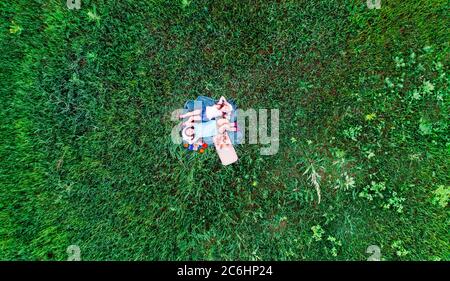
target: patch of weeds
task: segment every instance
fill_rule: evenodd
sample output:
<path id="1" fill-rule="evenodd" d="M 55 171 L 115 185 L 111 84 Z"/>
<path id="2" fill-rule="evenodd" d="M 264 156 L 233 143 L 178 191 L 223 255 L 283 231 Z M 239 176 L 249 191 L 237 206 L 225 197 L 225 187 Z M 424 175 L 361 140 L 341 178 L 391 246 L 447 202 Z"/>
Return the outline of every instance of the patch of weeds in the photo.
<path id="1" fill-rule="evenodd" d="M 369 201 L 374 201 L 374 199 L 379 199 L 383 202 L 380 206 L 385 209 L 393 209 L 397 211 L 395 212 L 402 213 L 403 211 L 403 203 L 406 199 L 402 197 L 399 197 L 397 192 L 390 190 L 388 190 L 384 182 L 380 182 L 376 183 L 377 182 L 372 181 L 370 185 L 368 185 L 359 193 L 359 197 L 367 199 Z M 387 193 L 389 196 L 385 195 L 387 190 Z M 381 201 L 377 200 L 375 201 Z"/>
<path id="2" fill-rule="evenodd" d="M 396 240 L 391 244 L 391 248 L 395 251 L 396 256 L 400 257 L 404 257 L 408 255 L 410 253 L 404 246 L 404 242 L 401 240 Z"/>
<path id="3" fill-rule="evenodd" d="M 323 228 L 319 225 L 315 225 L 311 227 L 311 231 L 313 232 L 312 239 L 317 242 L 322 240 L 322 239 L 324 232 Z"/>
<path id="4" fill-rule="evenodd" d="M 433 194 L 432 203 L 438 205 L 443 208 L 447 207 L 449 199 L 450 199 L 450 186 L 440 185 L 439 185 L 437 189 L 433 191 Z"/>
<path id="5" fill-rule="evenodd" d="M 330 252 L 333 257 L 337 257 L 338 255 L 338 251 L 341 246 L 342 248 L 342 243 L 341 241 L 336 239 L 336 238 L 332 236 L 328 236 L 327 238 L 327 242 L 328 240 L 330 244 L 327 248 Z"/>

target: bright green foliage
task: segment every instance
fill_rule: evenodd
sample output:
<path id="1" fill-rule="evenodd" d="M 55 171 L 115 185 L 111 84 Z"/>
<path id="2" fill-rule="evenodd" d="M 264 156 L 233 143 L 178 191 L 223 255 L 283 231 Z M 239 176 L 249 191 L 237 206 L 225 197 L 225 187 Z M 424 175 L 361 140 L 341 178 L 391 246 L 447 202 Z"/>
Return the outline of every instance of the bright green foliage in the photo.
<path id="1" fill-rule="evenodd" d="M 383 260 L 449 260 L 449 236 L 448 195 L 449 177 L 449 65 L 448 0 L 381 0 L 381 9 L 368 9 L 365 1 L 301 0 L 297 1 L 197 0 L 81 0 L 81 9 L 68 9 L 64 1 L 0 1 L 0 260 L 67 260 L 67 248 L 71 245 L 80 246 L 82 260 L 364 260 L 368 245 L 380 247 Z M 171 112 L 198 95 L 233 98 L 242 109 L 278 108 L 280 112 L 280 150 L 273 156 L 259 155 L 260 144 L 238 146 L 239 163 L 224 168 L 213 150 L 208 148 L 204 154 L 190 153 L 171 142 Z"/>

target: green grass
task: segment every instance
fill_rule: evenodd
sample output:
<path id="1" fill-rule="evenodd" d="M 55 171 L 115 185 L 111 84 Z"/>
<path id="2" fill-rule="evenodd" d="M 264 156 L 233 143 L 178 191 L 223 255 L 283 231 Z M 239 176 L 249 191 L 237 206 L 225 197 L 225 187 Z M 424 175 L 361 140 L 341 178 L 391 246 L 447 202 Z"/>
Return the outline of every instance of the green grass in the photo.
<path id="1" fill-rule="evenodd" d="M 380 247 L 383 260 L 449 260 L 449 216 L 447 203 L 449 184 L 449 45 L 447 0 L 420 1 L 382 0 L 382 9 L 369 10 L 364 1 L 95 1 L 81 0 L 81 10 L 68 10 L 64 1 L 16 1 L 0 2 L 0 89 L 0 260 L 66 260 L 68 245 L 79 245 L 84 260 L 367 260 L 366 248 L 372 244 Z M 234 98 L 242 109 L 278 108 L 280 112 L 280 149 L 274 156 L 260 156 L 259 145 L 240 145 L 237 149 L 240 162 L 223 168 L 214 150 L 209 150 L 203 155 L 190 153 L 171 143 L 170 132 L 175 123 L 170 120 L 170 113 L 198 95 Z M 313 169 L 319 177 L 321 203 L 310 177 Z"/>

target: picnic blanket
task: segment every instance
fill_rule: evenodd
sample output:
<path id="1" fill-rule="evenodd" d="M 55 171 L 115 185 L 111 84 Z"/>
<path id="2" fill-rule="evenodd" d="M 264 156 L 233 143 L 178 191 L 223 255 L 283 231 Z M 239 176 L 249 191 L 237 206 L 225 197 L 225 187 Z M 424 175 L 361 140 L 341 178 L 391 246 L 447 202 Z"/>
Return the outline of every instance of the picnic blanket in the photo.
<path id="1" fill-rule="evenodd" d="M 185 103 L 184 107 L 184 112 L 190 112 L 196 109 L 201 109 L 203 105 L 204 107 L 209 106 L 213 106 L 217 101 L 209 97 L 203 96 L 198 96 L 196 100 L 189 100 Z M 227 132 L 232 144 L 240 144 L 242 141 L 242 135 L 241 128 L 238 127 L 238 132 L 233 132 L 229 131 Z M 231 104 L 233 108 L 230 118 L 230 122 L 237 122 L 237 107 L 234 101 L 227 99 L 227 102 Z M 213 137 L 203 137 L 203 141 L 209 145 L 213 145 Z"/>

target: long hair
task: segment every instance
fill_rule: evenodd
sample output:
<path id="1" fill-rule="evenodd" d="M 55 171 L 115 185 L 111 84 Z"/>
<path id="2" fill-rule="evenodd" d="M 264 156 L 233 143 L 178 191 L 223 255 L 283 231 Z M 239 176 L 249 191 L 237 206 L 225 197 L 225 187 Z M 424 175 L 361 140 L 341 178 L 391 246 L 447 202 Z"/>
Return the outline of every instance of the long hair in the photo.
<path id="1" fill-rule="evenodd" d="M 221 109 L 225 106 L 225 102 L 220 102 L 222 103 L 217 103 L 218 106 L 218 110 L 223 110 Z M 223 111 L 222 112 L 222 118 L 226 118 L 228 113 Z M 231 112 L 230 113 L 231 115 Z"/>
<path id="2" fill-rule="evenodd" d="M 222 103 L 218 104 L 220 103 L 216 104 L 220 107 L 217 109 L 221 110 L 225 105 L 225 104 L 223 101 Z"/>

